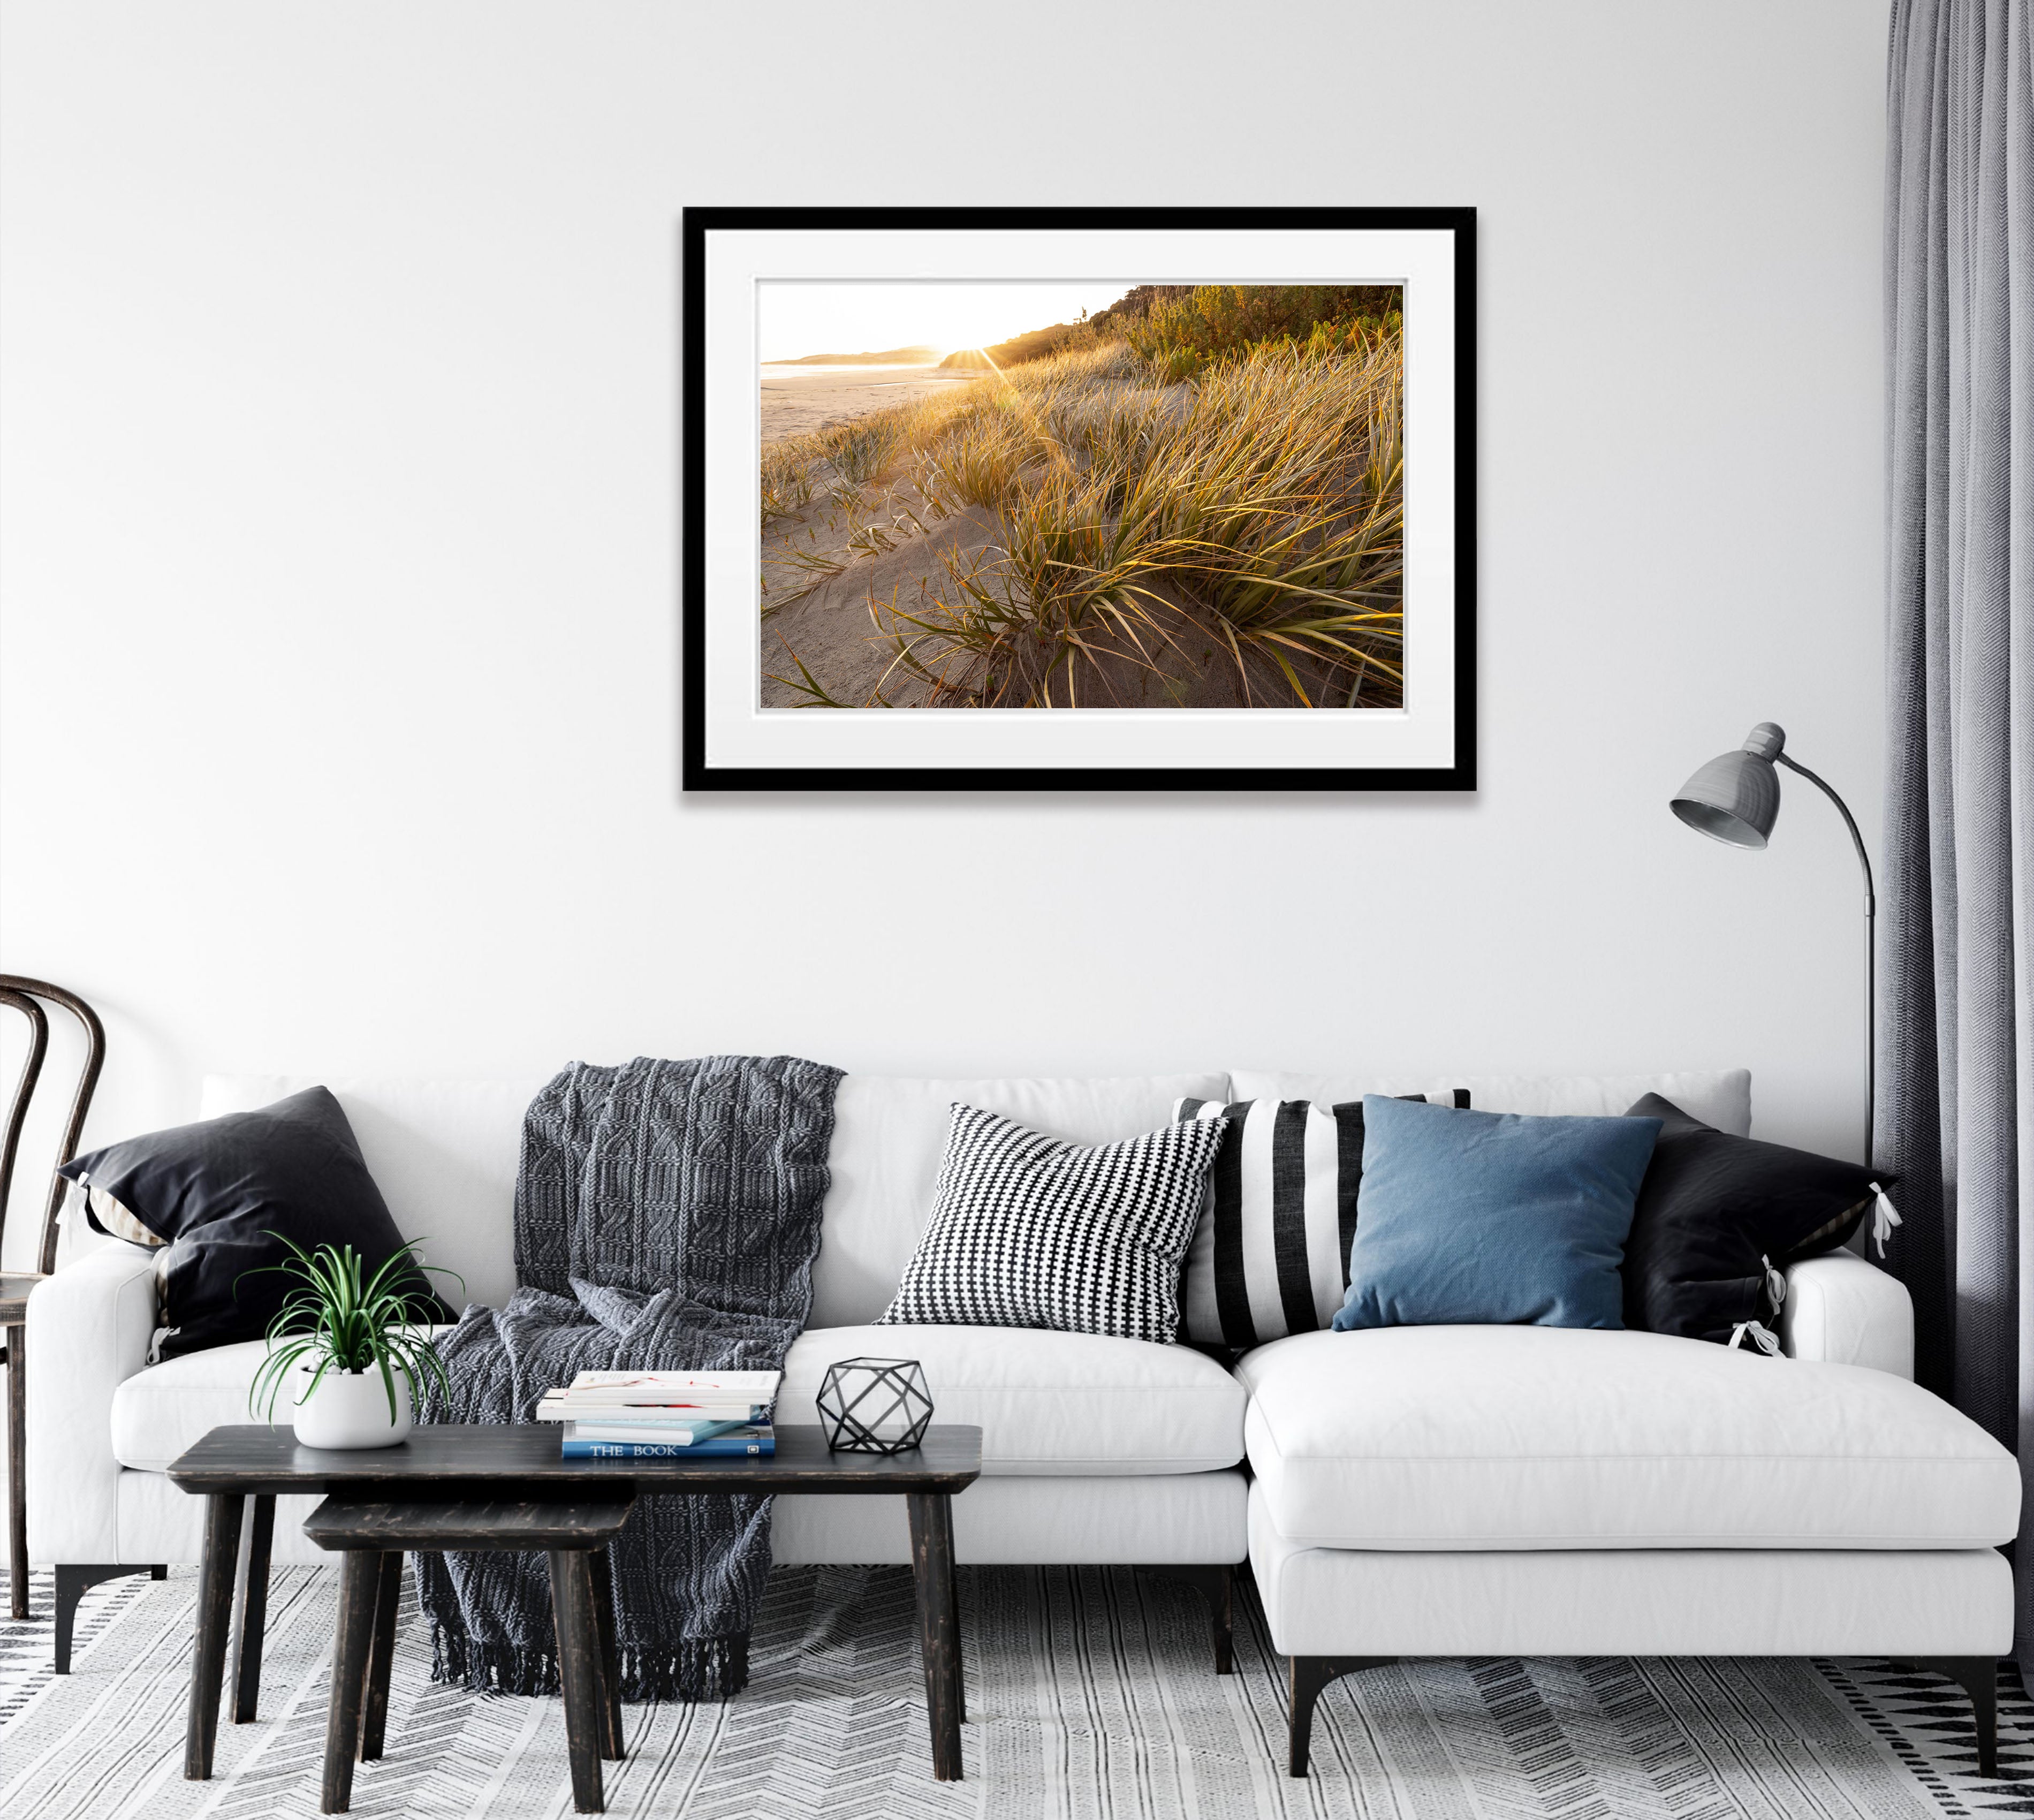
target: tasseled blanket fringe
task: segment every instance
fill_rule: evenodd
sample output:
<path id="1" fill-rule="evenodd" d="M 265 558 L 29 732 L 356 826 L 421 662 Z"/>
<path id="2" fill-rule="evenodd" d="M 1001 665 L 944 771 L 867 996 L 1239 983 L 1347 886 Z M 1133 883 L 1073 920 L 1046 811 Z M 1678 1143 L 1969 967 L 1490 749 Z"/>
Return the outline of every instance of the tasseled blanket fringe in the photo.
<path id="1" fill-rule="evenodd" d="M 625 1704 L 654 1701 L 695 1703 L 724 1701 L 741 1692 L 749 1681 L 748 1633 L 686 1641 L 674 1651 L 650 1653 L 625 1649 L 620 1652 L 621 1698 Z M 441 1624 L 433 1625 L 432 1680 L 486 1694 L 527 1696 L 557 1695 L 561 1689 L 557 1658 L 552 1650 L 524 1648 L 505 1642 L 482 1642 Z"/>

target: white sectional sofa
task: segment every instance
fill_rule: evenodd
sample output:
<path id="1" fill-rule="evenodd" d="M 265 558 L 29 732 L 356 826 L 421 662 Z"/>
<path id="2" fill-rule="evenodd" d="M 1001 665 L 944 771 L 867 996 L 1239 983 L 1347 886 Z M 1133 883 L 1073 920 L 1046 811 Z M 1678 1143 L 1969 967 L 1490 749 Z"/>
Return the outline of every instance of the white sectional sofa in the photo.
<path id="1" fill-rule="evenodd" d="M 1991 1664 L 2011 1643 L 2010 1571 L 1995 1548 L 2016 1533 L 2020 1477 L 2013 1458 L 1950 1407 L 1912 1385 L 1912 1315 L 1901 1285 L 1849 1252 L 1796 1266 L 1781 1329 L 1792 1363 L 1651 1334 L 1527 1328 L 1435 1328 L 1300 1335 L 1256 1349 L 1233 1372 L 1191 1348 L 1026 1330 L 876 1327 L 928 1218 L 950 1102 L 961 1100 L 1078 1143 L 1110 1142 L 1158 1127 L 1178 1098 L 1330 1098 L 1468 1087 L 1480 1109 L 1528 1113 L 1617 1113 L 1651 1090 L 1725 1131 L 1749 1131 L 1749 1078 L 1743 1072 L 1552 1079 L 1237 1074 L 1093 1080 L 912 1079 L 849 1075 L 841 1083 L 810 1324 L 789 1355 L 779 1419 L 806 1421 L 827 1364 L 865 1352 L 921 1359 L 941 1417 L 984 1428 L 984 1476 L 955 1505 L 955 1553 L 963 1563 L 1141 1563 L 1197 1581 L 1215 1608 L 1218 1666 L 1226 1668 L 1229 1573 L 1251 1561 L 1278 1649 L 1292 1657 L 1292 1771 L 1303 1774 L 1313 1701 L 1334 1676 L 1405 1655 L 1634 1653 L 1893 1654 L 1946 1665 L 1971 1687 L 1985 1717 Z M 28 1475 L 31 1557 L 58 1567 L 60 1666 L 78 1593 L 99 1578 L 201 1558 L 202 1503 L 171 1487 L 163 1469 L 212 1425 L 242 1421 L 258 1345 L 146 1364 L 156 1315 L 151 1258 L 114 1242 L 68 1266 L 36 1290 L 28 1307 Z M 512 1288 L 512 1193 L 528 1080 L 330 1079 L 401 1230 L 466 1278 L 468 1299 L 498 1304 Z M 782 1563 L 903 1563 L 909 1558 L 902 1500 L 781 1498 L 773 1544 Z M 201 1116 L 257 1107 L 313 1083 L 257 1076 L 208 1080 Z M 277 1508 L 276 1559 L 317 1561 L 286 1499 Z"/>

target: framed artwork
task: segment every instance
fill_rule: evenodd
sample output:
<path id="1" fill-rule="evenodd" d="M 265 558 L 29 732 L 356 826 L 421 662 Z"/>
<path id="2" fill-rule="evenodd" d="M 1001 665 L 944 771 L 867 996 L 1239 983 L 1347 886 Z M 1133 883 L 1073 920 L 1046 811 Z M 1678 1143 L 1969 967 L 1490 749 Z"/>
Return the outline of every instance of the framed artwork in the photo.
<path id="1" fill-rule="evenodd" d="M 682 224 L 682 784 L 686 790 L 1470 789 L 1475 788 L 1474 211 L 1470 209 L 711 209 L 685 210 Z"/>

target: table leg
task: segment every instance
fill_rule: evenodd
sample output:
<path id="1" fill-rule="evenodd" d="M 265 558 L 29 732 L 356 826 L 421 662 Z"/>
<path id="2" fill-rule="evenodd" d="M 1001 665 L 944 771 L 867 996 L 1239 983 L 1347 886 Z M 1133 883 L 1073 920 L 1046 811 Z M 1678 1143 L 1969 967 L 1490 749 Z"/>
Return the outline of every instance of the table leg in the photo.
<path id="1" fill-rule="evenodd" d="M 549 1559 L 575 1809 L 581 1814 L 604 1812 L 604 1792 L 601 1766 L 602 1732 L 601 1676 L 591 1570 L 587 1550 L 550 1551 Z"/>
<path id="2" fill-rule="evenodd" d="M 208 1496 L 192 1681 L 187 1719 L 186 1779 L 207 1780 L 211 1776 L 231 1617 L 242 1508 L 241 1495 L 215 1493 Z"/>
<path id="3" fill-rule="evenodd" d="M 251 1723 L 256 1720 L 265 1624 L 265 1612 L 275 1516 L 275 1497 L 272 1495 L 256 1495 L 252 1499 L 252 1522 L 249 1527 L 249 1549 L 238 1626 L 235 1637 L 232 1680 L 235 1693 L 230 1716 L 235 1724 Z"/>
<path id="4" fill-rule="evenodd" d="M 955 1559 L 951 1541 L 951 1499 L 946 1500 L 948 1534 L 946 1600 L 949 1611 L 953 1614 L 953 1642 L 951 1680 L 956 1724 L 964 1725 L 966 1721 L 964 1661 L 961 1645 Z"/>
<path id="5" fill-rule="evenodd" d="M 954 1585 L 950 1498 L 946 1494 L 922 1492 L 906 1494 L 924 1670 L 925 1675 L 935 1777 L 940 1781 L 963 1780 L 959 1642 Z"/>
<path id="6" fill-rule="evenodd" d="M 29 1570 L 26 1538 L 25 1447 L 25 1326 L 15 1323 L 3 1329 L 7 1365 L 8 1533 L 11 1617 L 17 1621 L 29 1617 Z"/>
<path id="7" fill-rule="evenodd" d="M 362 1761 L 378 1761 L 382 1755 L 390 1679 L 402 1584 L 403 1553 L 388 1550 L 380 1555 L 373 1635 L 367 1671 L 359 1755 Z"/>
<path id="8" fill-rule="evenodd" d="M 617 1761 L 625 1757 L 617 1639 L 614 1604 L 611 1564 L 606 1547 L 591 1550 L 589 1555 L 602 1681 L 604 1757 Z"/>
<path id="9" fill-rule="evenodd" d="M 332 1669 L 320 1810 L 325 1813 L 344 1812 L 349 1808 L 355 1756 L 359 1741 L 362 1702 L 373 1630 L 381 1555 L 379 1550 L 348 1550 L 343 1553 L 336 1636 Z"/>

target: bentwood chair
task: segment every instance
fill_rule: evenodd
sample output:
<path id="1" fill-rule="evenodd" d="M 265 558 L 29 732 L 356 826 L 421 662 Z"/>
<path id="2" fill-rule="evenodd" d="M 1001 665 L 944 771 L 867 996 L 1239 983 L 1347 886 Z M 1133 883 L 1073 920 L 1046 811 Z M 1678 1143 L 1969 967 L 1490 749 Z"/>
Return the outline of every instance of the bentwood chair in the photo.
<path id="1" fill-rule="evenodd" d="M 8 1540 L 11 1618 L 21 1620 L 29 1616 L 25 1480 L 25 1319 L 28 1295 L 54 1268 L 58 1218 L 67 1184 L 53 1169 L 72 1159 L 103 1064 L 105 1046 L 103 1026 L 91 1007 L 76 994 L 45 981 L 0 974 L 0 1004 L 21 1012 L 28 1024 L 28 1045 L 0 1141 L 0 1246 L 4 1246 L 6 1218 L 20 1139 L 48 1049 L 48 1020 L 42 1000 L 59 1006 L 75 1017 L 84 1029 L 87 1050 L 66 1123 L 59 1138 L 32 1271 L 0 1271 L 0 1363 L 6 1365 L 7 1384 Z"/>

